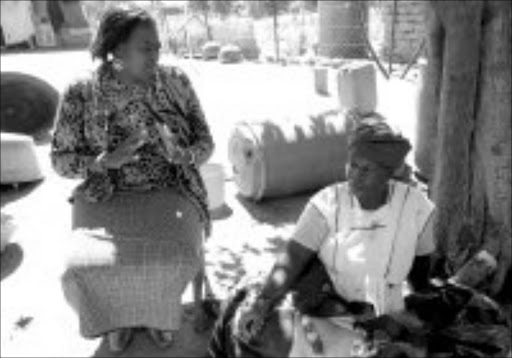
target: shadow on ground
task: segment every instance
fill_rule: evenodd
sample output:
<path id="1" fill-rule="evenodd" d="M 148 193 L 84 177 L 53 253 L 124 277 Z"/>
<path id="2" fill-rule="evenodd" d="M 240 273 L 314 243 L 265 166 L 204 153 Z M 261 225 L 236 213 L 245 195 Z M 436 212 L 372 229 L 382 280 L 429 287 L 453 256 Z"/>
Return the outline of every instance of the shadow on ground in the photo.
<path id="1" fill-rule="evenodd" d="M 233 215 L 233 210 L 227 205 L 225 204 L 219 208 L 215 209 L 210 212 L 212 220 L 216 221 L 217 220 L 223 220 L 227 219 Z"/>
<path id="2" fill-rule="evenodd" d="M 107 342 L 104 338 L 93 356 L 94 357 L 205 357 L 208 343 L 211 335 L 211 328 L 201 333 L 197 333 L 194 329 L 193 324 L 193 311 L 192 304 L 182 306 L 184 311 L 180 330 L 177 335 L 176 340 L 174 345 L 167 349 L 160 349 L 153 343 L 146 330 L 138 329 L 135 332 L 134 339 L 124 352 L 120 353 L 113 353 L 109 350 Z M 210 326 L 213 327 L 214 319 L 212 316 Z"/>
<path id="3" fill-rule="evenodd" d="M 216 292 L 223 298 L 247 280 L 259 279 L 271 268 L 275 260 L 275 256 L 283 251 L 295 224 L 312 193 L 305 193 L 298 196 L 265 200 L 257 202 L 234 193 L 234 199 L 230 204 L 235 212 L 232 218 L 242 226 L 230 228 L 231 233 L 225 237 L 217 235 L 213 238 L 214 243 L 209 243 L 206 248 L 206 267 L 211 282 L 215 282 Z M 238 213 L 249 213 L 250 220 L 239 219 Z M 237 232 L 233 236 L 233 231 Z"/>
<path id="4" fill-rule="evenodd" d="M 22 183 L 16 185 L 4 184 L 0 184 L 0 207 L 4 208 L 3 207 L 8 204 L 17 200 L 21 199 L 36 190 L 42 184 L 44 180 L 39 180 L 34 182 Z"/>
<path id="5" fill-rule="evenodd" d="M 237 195 L 237 199 L 257 222 L 279 227 L 283 225 L 295 223 L 303 210 L 312 193 L 305 193 L 300 195 L 269 200 L 265 200 L 258 202 L 245 198 L 239 194 Z"/>

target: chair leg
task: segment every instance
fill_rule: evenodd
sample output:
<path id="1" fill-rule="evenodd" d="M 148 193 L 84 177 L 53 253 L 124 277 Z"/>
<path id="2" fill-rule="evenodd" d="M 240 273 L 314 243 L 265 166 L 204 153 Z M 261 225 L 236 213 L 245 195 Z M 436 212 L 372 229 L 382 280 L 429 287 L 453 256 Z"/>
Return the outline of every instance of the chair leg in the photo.
<path id="1" fill-rule="evenodd" d="M 210 325 L 210 320 L 208 315 L 203 306 L 204 302 L 203 298 L 204 298 L 203 288 L 205 287 L 205 282 L 207 282 L 205 275 L 204 265 L 199 271 L 194 280 L 193 284 L 194 306 L 194 328 L 197 333 L 202 333 L 209 329 Z M 207 287 L 210 285 L 206 285 Z"/>
<path id="2" fill-rule="evenodd" d="M 204 265 L 201 265 L 201 267 L 195 277 L 193 281 L 193 295 L 194 303 L 196 307 L 200 306 L 201 303 L 204 297 L 203 294 L 203 290 L 205 282 L 205 272 Z"/>

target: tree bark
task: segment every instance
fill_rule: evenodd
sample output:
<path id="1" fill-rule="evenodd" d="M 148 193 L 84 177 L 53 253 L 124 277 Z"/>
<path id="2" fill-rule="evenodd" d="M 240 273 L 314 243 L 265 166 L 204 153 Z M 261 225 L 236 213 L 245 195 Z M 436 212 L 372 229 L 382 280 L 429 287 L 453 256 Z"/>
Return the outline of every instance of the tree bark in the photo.
<path id="1" fill-rule="evenodd" d="M 437 133 L 439 99 L 442 73 L 443 46 L 445 33 L 440 21 L 432 7 L 426 7 L 425 19 L 427 23 L 427 65 L 421 69 L 421 79 L 419 93 L 420 99 L 418 107 L 417 116 L 415 155 L 415 160 L 416 166 L 421 175 L 429 181 L 433 180 L 435 157 L 435 150 L 432 149 L 437 147 Z"/>
<path id="2" fill-rule="evenodd" d="M 211 28 L 209 22 L 209 11 L 207 10 L 206 9 L 203 13 L 203 17 L 206 29 L 207 41 L 212 41 L 212 35 Z"/>
<path id="3" fill-rule="evenodd" d="M 487 3 L 484 9 L 482 26 L 483 32 L 483 49 L 480 63 L 478 109 L 476 116 L 474 159 L 474 167 L 479 168 L 478 175 L 473 182 L 473 193 L 485 193 L 484 200 L 485 204 L 482 209 L 477 207 L 474 211 L 481 214 L 485 225 L 483 229 L 484 246 L 498 258 L 499 265 L 491 288 L 493 292 L 497 292 L 501 289 L 512 260 L 512 233 L 511 224 L 512 210 L 511 187 L 511 167 L 512 150 L 511 146 L 512 128 L 511 98 L 512 94 L 512 38 L 511 31 L 512 7 L 510 2 L 492 1 Z M 477 206 L 479 202 L 474 202 L 472 206 Z"/>
<path id="4" fill-rule="evenodd" d="M 498 266 L 488 283 L 490 294 L 498 294 L 502 289 L 506 275 L 510 272 L 512 239 L 511 232 L 511 144 L 512 140 L 511 119 L 511 3 L 498 1 L 430 1 L 429 40 L 429 61 L 427 65 L 425 81 L 420 100 L 420 127 L 427 128 L 427 133 L 418 133 L 423 136 L 433 135 L 435 146 L 428 149 L 436 148 L 432 188 L 433 199 L 437 207 L 434 230 L 438 245 L 439 257 L 444 263 L 446 274 L 451 275 L 478 252 L 484 249 L 496 258 Z"/>

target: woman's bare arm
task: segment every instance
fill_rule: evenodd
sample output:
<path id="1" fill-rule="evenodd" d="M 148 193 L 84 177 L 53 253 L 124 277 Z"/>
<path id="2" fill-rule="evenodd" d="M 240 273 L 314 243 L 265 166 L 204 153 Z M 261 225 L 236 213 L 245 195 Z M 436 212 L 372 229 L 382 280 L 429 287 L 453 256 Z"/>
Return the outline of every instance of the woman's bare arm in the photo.
<path id="1" fill-rule="evenodd" d="M 284 252 L 277 259 L 267 279 L 260 295 L 260 298 L 264 300 L 269 307 L 272 307 L 278 303 L 287 293 L 303 271 L 305 267 L 316 254 L 316 252 L 291 239 L 287 244 Z"/>
<path id="2" fill-rule="evenodd" d="M 279 255 L 271 271 L 266 280 L 257 300 L 251 309 L 244 314 L 239 324 L 241 336 L 249 339 L 257 335 L 263 325 L 266 315 L 281 301 L 296 282 L 310 261 L 317 253 L 325 238 L 328 236 L 329 228 L 326 220 L 322 213 L 318 210 L 316 206 L 310 203 L 306 207 L 298 221 L 293 237 L 287 244 L 283 253 Z"/>
<path id="3" fill-rule="evenodd" d="M 278 257 L 261 293 L 261 297 L 269 302 L 270 306 L 272 306 L 279 302 L 287 293 L 302 273 L 305 267 L 317 253 L 324 239 L 328 236 L 329 230 L 327 222 L 319 210 L 313 205 L 309 203 L 306 207 L 298 221 L 293 237 L 287 244 L 284 253 Z"/>

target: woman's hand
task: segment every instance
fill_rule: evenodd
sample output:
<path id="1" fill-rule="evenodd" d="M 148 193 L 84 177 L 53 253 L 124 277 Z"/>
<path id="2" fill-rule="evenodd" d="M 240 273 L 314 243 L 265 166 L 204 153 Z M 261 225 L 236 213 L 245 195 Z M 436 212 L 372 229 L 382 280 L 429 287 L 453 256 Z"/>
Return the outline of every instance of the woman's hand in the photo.
<path id="1" fill-rule="evenodd" d="M 194 158 L 191 152 L 183 149 L 178 145 L 177 140 L 175 136 L 169 129 L 166 125 L 160 123 L 156 123 L 156 127 L 159 133 L 165 148 L 164 156 L 166 157 L 169 162 L 176 164 L 190 164 L 194 162 Z"/>
<path id="2" fill-rule="evenodd" d="M 176 149 L 171 153 L 166 155 L 166 157 L 171 163 L 184 165 L 187 164 L 192 164 L 194 161 L 193 154 L 192 156 L 191 152 L 180 148 L 181 147 L 176 147 Z"/>
<path id="3" fill-rule="evenodd" d="M 101 170 L 102 168 L 111 169 L 117 169 L 127 163 L 138 159 L 135 151 L 143 145 L 148 140 L 148 134 L 146 128 L 142 128 L 135 131 L 112 152 L 103 152 L 96 158 L 90 166 L 91 170 Z"/>

